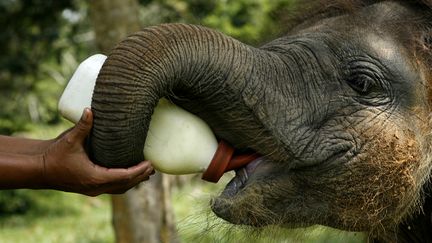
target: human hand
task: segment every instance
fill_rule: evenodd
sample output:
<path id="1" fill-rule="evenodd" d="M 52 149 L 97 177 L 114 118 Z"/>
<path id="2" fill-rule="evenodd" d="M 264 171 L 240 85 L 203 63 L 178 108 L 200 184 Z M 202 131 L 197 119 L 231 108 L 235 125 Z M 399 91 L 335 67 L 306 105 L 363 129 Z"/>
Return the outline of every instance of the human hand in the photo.
<path id="1" fill-rule="evenodd" d="M 119 194 L 125 192 L 144 180 L 148 180 L 150 175 L 155 172 L 149 161 L 144 161 L 139 164 L 129 168 L 105 168 L 95 164 L 89 159 L 84 147 L 85 138 L 87 137 L 92 127 L 93 117 L 91 110 L 86 107 L 79 122 L 71 129 L 65 132 L 51 142 L 44 152 L 42 157 L 43 163 L 43 175 L 45 187 L 70 192 L 75 192 L 91 196 L 96 196 L 103 193 Z"/>

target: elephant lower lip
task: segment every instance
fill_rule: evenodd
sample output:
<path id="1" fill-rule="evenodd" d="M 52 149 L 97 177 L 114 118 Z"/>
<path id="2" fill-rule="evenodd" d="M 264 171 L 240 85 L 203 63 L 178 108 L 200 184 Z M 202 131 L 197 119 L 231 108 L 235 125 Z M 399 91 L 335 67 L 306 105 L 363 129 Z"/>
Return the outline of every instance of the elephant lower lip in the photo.
<path id="1" fill-rule="evenodd" d="M 229 197 L 230 197 L 234 196 L 244 188 L 248 181 L 250 177 L 255 171 L 260 164 L 264 161 L 263 157 L 260 157 L 243 167 L 235 171 L 236 173 L 235 177 L 229 182 L 222 193 L 222 196 Z"/>

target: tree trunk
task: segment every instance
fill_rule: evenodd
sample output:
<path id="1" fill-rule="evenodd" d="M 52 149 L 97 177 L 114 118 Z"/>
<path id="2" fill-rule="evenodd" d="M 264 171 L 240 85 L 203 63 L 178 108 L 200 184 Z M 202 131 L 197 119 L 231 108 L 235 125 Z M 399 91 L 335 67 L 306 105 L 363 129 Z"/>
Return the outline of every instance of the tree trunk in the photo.
<path id="1" fill-rule="evenodd" d="M 153 243 L 178 242 L 174 221 L 174 217 L 171 205 L 170 196 L 170 177 L 157 173 L 148 181 L 122 195 L 118 195 L 112 196 L 112 219 L 117 243 Z M 89 2 L 89 11 L 96 37 L 96 44 L 101 51 L 106 54 L 122 39 L 128 35 L 140 29 L 139 16 L 138 17 L 139 5 L 137 0 L 93 0 Z"/>
<path id="2" fill-rule="evenodd" d="M 112 196 L 113 215 L 113 221 L 116 237 L 116 242 L 121 243 L 133 243 L 137 242 L 148 243 L 155 243 L 178 242 L 173 218 L 173 213 L 171 209 L 170 194 L 170 177 L 157 173 L 148 181 L 122 195 L 116 195 Z"/>
<path id="3" fill-rule="evenodd" d="M 98 47 L 102 52 L 107 53 L 120 41 L 132 33 L 140 30 L 139 15 L 139 5 L 137 0 L 93 0 L 89 2 L 89 11 L 96 37 L 96 43 Z"/>

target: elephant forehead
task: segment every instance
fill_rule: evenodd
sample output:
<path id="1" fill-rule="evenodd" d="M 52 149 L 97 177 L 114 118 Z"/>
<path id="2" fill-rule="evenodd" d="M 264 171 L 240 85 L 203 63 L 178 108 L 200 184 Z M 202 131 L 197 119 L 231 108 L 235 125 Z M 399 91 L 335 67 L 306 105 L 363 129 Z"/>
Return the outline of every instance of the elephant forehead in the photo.
<path id="1" fill-rule="evenodd" d="M 398 58 L 398 53 L 396 48 L 394 48 L 398 46 L 393 41 L 387 38 L 370 33 L 371 34 L 366 35 L 365 39 L 366 41 L 374 52 L 376 53 L 379 58 L 386 60 L 393 60 L 397 58 Z"/>

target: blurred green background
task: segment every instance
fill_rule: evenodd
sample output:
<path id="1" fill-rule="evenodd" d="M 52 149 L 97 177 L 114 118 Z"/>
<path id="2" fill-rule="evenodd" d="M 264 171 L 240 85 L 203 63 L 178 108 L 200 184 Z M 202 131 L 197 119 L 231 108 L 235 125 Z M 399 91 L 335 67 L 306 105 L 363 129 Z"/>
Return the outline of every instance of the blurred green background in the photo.
<path id="1" fill-rule="evenodd" d="M 44 124 L 55 125 L 62 123 L 56 109 L 57 100 L 63 87 L 80 61 L 96 52 L 95 37 L 89 15 L 87 2 L 82 0 L 0 0 L 0 23 L 2 27 L 0 34 L 0 103 L 3 107 L 0 111 L 0 134 L 12 134 L 17 132 L 34 130 L 34 125 Z M 293 0 L 238 0 L 234 1 L 222 0 L 140 0 L 140 7 L 139 12 L 142 25 L 146 26 L 169 22 L 182 22 L 205 25 L 217 29 L 243 41 L 252 44 L 262 43 L 278 33 L 280 22 L 281 9 L 289 8 Z"/>
<path id="2" fill-rule="evenodd" d="M 53 138 L 72 125 L 60 117 L 57 111 L 57 101 L 65 85 L 80 61 L 97 52 L 95 41 L 95 34 L 89 16 L 88 2 L 83 0 L 0 0 L 0 78 L 0 134 L 41 138 Z M 111 223 L 111 211 L 108 196 L 92 198 L 74 194 L 53 191 L 8 190 L 0 192 L 0 242 L 114 242 L 114 235 Z M 252 45 L 259 45 L 281 34 L 284 17 L 295 4 L 295 0 L 139 0 L 139 15 L 142 25 L 146 26 L 169 22 L 183 22 L 204 25 L 216 29 Z M 360 242 L 364 240 L 361 234 L 332 231 L 322 227 L 314 227 L 307 230 L 288 231 L 274 228 L 252 233 L 249 229 L 238 230 L 214 217 L 209 211 L 208 199 L 225 184 L 211 185 L 194 180 L 179 187 L 173 188 L 173 202 L 178 230 L 183 242 Z M 204 226 L 212 221 L 215 227 Z"/>

